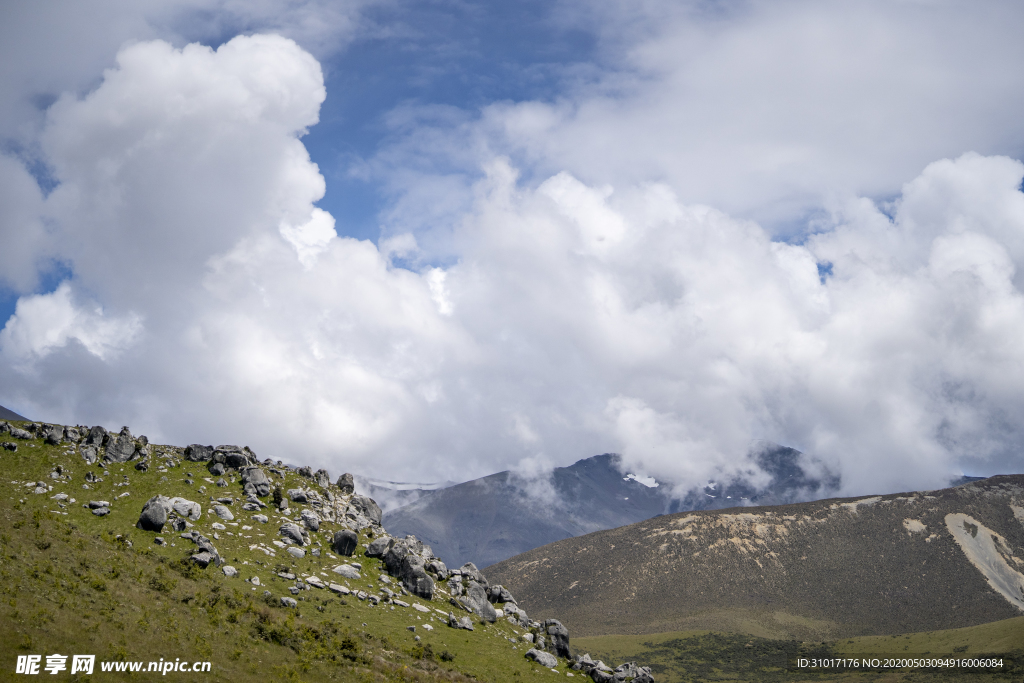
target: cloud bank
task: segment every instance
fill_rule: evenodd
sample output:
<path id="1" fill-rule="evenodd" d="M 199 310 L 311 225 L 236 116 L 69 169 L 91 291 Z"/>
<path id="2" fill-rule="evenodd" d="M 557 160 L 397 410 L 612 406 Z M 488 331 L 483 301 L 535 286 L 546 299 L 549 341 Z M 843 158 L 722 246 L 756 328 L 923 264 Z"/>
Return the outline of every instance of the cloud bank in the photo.
<path id="1" fill-rule="evenodd" d="M 690 200 L 686 178 L 641 167 L 597 144 L 583 106 L 563 117 L 558 105 L 501 105 L 471 124 L 461 155 L 479 166 L 476 177 L 410 173 L 380 245 L 338 235 L 342 219 L 317 207 L 326 183 L 301 140 L 318 119 L 326 93 L 320 63 L 288 37 L 257 35 L 236 37 L 216 49 L 151 40 L 125 46 L 97 85 L 83 94 L 67 93 L 47 108 L 37 139 L 56 186 L 44 193 L 21 164 L 1 155 L 4 234 L 12 249 L 0 277 L 24 295 L 0 334 L 0 399 L 36 416 L 57 421 L 129 425 L 157 441 L 223 443 L 244 437 L 259 454 L 390 480 L 461 480 L 512 467 L 525 474 L 603 452 L 621 452 L 628 470 L 687 488 L 745 470 L 750 443 L 764 438 L 811 453 L 841 475 L 846 493 L 940 486 L 954 473 L 1019 470 L 1021 430 L 1013 418 L 1024 406 L 1024 310 L 1018 266 L 1024 256 L 1024 165 L 1007 157 L 960 153 L 917 165 L 894 200 L 885 202 L 838 193 L 800 239 L 784 241 L 763 225 Z M 44 259 L 58 259 L 70 274 L 53 292 L 31 294 Z M 554 123 L 539 133 L 507 127 L 529 110 Z M 416 126 L 424 144 L 451 151 L 451 139 Z M 624 140 L 612 145 L 641 159 L 652 142 Z M 655 124 L 629 117 L 607 129 L 656 130 Z M 495 116 L 519 145 L 496 143 Z M 666 156 L 691 144 L 685 137 L 666 140 Z M 553 149 L 539 164 L 522 149 Z M 420 210 L 433 198 L 444 207 L 439 213 Z M 634 169 L 626 173 L 584 171 L 600 167 Z"/>

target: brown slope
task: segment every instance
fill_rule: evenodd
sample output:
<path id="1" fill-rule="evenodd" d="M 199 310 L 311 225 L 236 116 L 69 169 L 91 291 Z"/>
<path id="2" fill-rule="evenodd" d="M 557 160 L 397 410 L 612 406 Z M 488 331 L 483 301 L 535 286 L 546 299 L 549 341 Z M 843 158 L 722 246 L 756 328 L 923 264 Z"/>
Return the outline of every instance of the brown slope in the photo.
<path id="1" fill-rule="evenodd" d="M 486 573 L 491 582 L 505 584 L 534 618 L 556 613 L 575 636 L 698 629 L 735 630 L 761 635 L 793 637 L 840 637 L 956 628 L 1022 615 L 1024 607 L 1024 475 L 994 477 L 955 488 L 938 491 L 831 500 L 780 506 L 679 513 L 549 544 L 491 566 Z M 966 534 L 978 562 L 991 574 L 1001 566 L 1003 584 L 1019 581 L 1017 603 L 996 591 L 951 533 L 945 518 L 957 514 L 969 515 L 976 535 Z M 997 535 L 996 551 L 985 557 L 986 528 Z M 963 518 L 951 517 L 952 522 L 963 529 Z"/>

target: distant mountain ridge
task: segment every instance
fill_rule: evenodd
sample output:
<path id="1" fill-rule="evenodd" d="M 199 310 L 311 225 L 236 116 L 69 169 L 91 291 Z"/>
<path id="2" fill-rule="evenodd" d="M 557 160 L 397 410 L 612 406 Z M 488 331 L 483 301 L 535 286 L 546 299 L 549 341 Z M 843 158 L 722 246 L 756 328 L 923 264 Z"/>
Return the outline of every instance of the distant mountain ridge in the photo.
<path id="1" fill-rule="evenodd" d="M 565 539 L 530 551 L 488 567 L 488 577 L 509 587 L 531 613 L 558 612 L 568 627 L 581 635 L 699 630 L 734 631 L 769 637 L 818 639 L 956 628 L 1024 615 L 1024 475 L 1004 475 L 941 490 L 819 501 L 778 506 L 680 512 L 606 531 Z"/>
<path id="2" fill-rule="evenodd" d="M 0 405 L 0 420 L 28 421 L 28 419 Z"/>
<path id="3" fill-rule="evenodd" d="M 620 455 L 604 454 L 583 459 L 567 467 L 555 468 L 549 479 L 536 482 L 526 481 L 507 471 L 437 490 L 418 492 L 416 501 L 385 512 L 384 523 L 394 534 L 413 534 L 430 545 L 439 555 L 485 567 L 536 547 L 570 537 L 638 522 L 655 516 L 690 509 L 711 509 L 746 504 L 775 504 L 823 497 L 838 488 L 839 478 L 820 466 L 826 475 L 818 479 L 809 475 L 800 464 L 803 454 L 791 448 L 764 443 L 753 450 L 751 463 L 772 476 L 771 484 L 760 490 L 740 481 L 719 485 L 712 482 L 680 499 L 672 498 L 664 486 L 648 486 L 622 472 Z"/>

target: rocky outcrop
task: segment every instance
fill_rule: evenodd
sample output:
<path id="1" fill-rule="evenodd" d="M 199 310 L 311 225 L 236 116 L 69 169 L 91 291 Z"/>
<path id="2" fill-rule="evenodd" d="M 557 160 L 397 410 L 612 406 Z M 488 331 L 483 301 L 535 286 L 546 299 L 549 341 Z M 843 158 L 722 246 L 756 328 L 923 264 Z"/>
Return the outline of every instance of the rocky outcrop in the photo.
<path id="1" fill-rule="evenodd" d="M 399 579 L 409 592 L 429 600 L 433 597 L 435 585 L 433 580 L 426 571 L 426 563 L 434 557 L 431 549 L 413 536 L 409 536 L 404 539 L 392 539 L 381 557 L 385 563 L 389 573 Z"/>
<path id="2" fill-rule="evenodd" d="M 166 523 L 170 512 L 173 508 L 170 498 L 161 495 L 157 495 L 149 499 L 145 504 L 136 525 L 137 528 L 146 531 L 160 532 Z"/>
<path id="3" fill-rule="evenodd" d="M 271 483 L 266 473 L 259 466 L 249 466 L 241 469 L 241 478 L 244 492 L 248 495 L 254 495 L 261 498 L 269 496 L 271 492 Z"/>
<path id="4" fill-rule="evenodd" d="M 335 484 L 343 495 L 349 495 L 353 494 L 355 489 L 354 482 L 354 476 L 350 473 L 344 473 L 339 478 Z"/>
<path id="5" fill-rule="evenodd" d="M 186 447 L 184 452 L 184 456 L 186 460 L 194 462 L 203 462 L 210 461 L 213 456 L 213 448 L 210 446 L 205 446 L 197 444 L 193 444 Z"/>
<path id="6" fill-rule="evenodd" d="M 127 426 L 124 426 L 118 436 L 107 445 L 104 457 L 105 462 L 121 463 L 129 461 L 135 455 L 136 447 L 135 440 Z"/>
<path id="7" fill-rule="evenodd" d="M 358 535 L 354 532 L 347 529 L 336 531 L 332 540 L 332 550 L 340 556 L 352 556 L 358 544 Z"/>

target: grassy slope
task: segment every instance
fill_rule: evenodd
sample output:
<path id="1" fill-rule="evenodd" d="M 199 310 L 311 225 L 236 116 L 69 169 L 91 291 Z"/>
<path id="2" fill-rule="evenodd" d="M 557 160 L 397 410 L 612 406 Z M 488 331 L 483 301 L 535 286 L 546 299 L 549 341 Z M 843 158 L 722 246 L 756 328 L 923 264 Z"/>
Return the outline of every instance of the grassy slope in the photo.
<path id="1" fill-rule="evenodd" d="M 640 635 L 610 635 L 575 639 L 574 648 L 598 658 L 618 662 L 636 659 L 650 664 L 660 683 L 678 683 L 709 680 L 758 681 L 832 680 L 841 681 L 907 681 L 939 679 L 945 681 L 1020 681 L 1024 673 L 1024 616 L 982 625 L 958 629 L 889 636 L 867 636 L 830 642 L 802 643 L 798 641 L 765 639 L 743 634 L 693 631 Z M 786 656 L 800 651 L 825 656 L 845 656 L 886 655 L 897 656 L 926 654 L 968 656 L 989 653 L 1012 653 L 1015 664 L 1011 672 L 1004 674 L 869 673 L 820 676 L 795 674 L 783 670 Z"/>
<path id="2" fill-rule="evenodd" d="M 89 467 L 67 446 L 49 446 L 37 440 L 19 442 L 18 452 L 0 451 L 0 681 L 13 676 L 17 654 L 96 654 L 98 660 L 210 660 L 214 671 L 203 680 L 237 681 L 296 680 L 448 680 L 513 681 L 536 680 L 556 675 L 524 659 L 525 644 L 513 646 L 507 639 L 518 634 L 508 623 L 478 624 L 474 633 L 448 628 L 436 612 L 426 615 L 409 608 L 374 607 L 351 596 L 342 598 L 326 590 L 301 591 L 298 610 L 278 606 L 291 583 L 275 576 L 282 567 L 297 574 L 327 572 L 340 561 L 327 555 L 333 525 L 325 523 L 314 537 L 322 546 L 322 559 L 308 554 L 298 561 L 279 549 L 273 558 L 248 546 L 259 541 L 271 546 L 281 522 L 267 509 L 271 522 L 262 526 L 236 505 L 230 507 L 239 526 L 229 525 L 214 542 L 225 561 L 239 569 L 242 576 L 229 579 L 215 566 L 200 571 L 186 560 L 196 547 L 166 526 L 161 535 L 172 545 L 156 546 L 154 534 L 133 527 L 144 502 L 157 493 L 199 501 L 205 512 L 194 528 L 212 539 L 214 532 L 207 511 L 210 496 L 241 496 L 240 483 L 221 489 L 206 482 L 203 464 L 186 462 L 164 473 L 156 470 L 162 458 L 154 455 L 149 473 L 139 473 L 130 464 L 112 465 L 104 475 L 98 466 Z M 363 557 L 361 546 L 355 559 L 364 564 L 362 581 L 337 580 L 353 589 L 373 590 L 383 569 L 379 560 Z M 97 517 L 81 506 L 90 500 L 115 501 L 109 516 Z M 48 494 L 33 494 L 27 481 L 44 481 L 54 486 Z M 313 482 L 290 474 L 285 482 L 271 475 L 285 489 Z M 84 476 L 90 468 L 105 480 L 84 491 Z M 61 509 L 51 496 L 64 491 L 78 501 Z M 147 675 L 106 673 L 93 678 L 146 680 Z M 48 475 L 58 463 L 71 479 L 55 482 Z M 431 609 L 450 610 L 443 594 L 430 603 Z M 263 585 L 257 588 L 243 580 L 257 575 Z M 416 643 L 409 627 L 415 624 L 423 642 Z M 447 650 L 455 658 L 445 663 L 436 657 Z M 429 645 L 435 657 L 423 658 L 423 646 Z M 196 475 L 193 486 L 185 482 L 186 471 Z M 274 599 L 264 600 L 263 590 L 271 590 Z M 434 626 L 432 633 L 421 628 L 425 622 Z M 406 602 L 426 602 L 406 595 Z"/>

